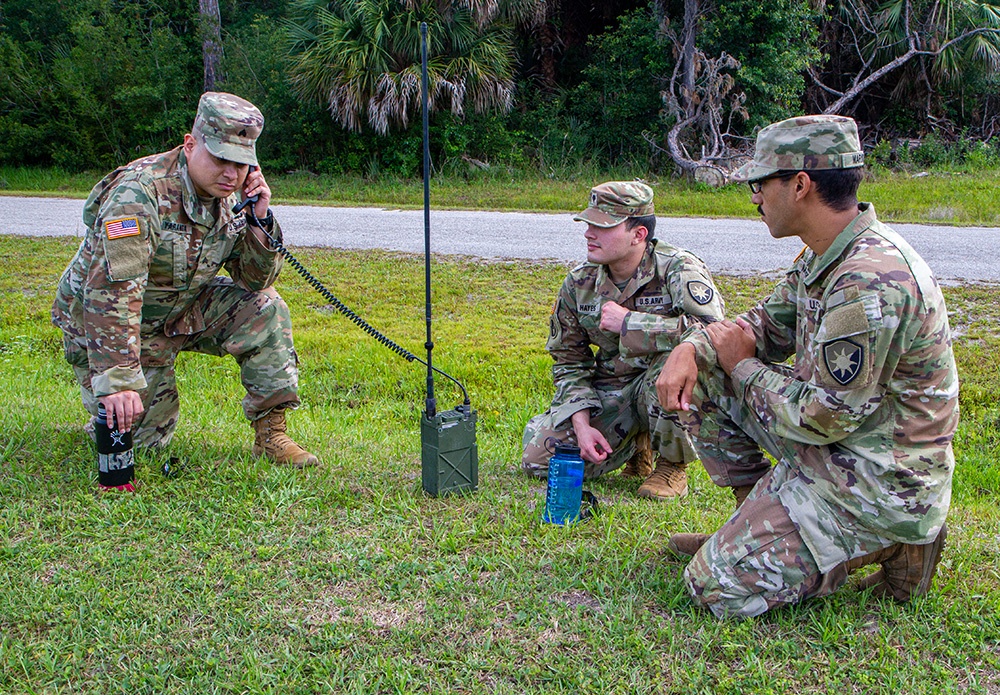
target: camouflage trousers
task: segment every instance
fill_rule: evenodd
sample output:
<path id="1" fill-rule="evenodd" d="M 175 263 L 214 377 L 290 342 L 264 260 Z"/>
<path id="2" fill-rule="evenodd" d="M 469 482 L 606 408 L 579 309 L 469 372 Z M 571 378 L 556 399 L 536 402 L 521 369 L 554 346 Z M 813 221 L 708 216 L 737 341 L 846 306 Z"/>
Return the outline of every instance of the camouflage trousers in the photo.
<path id="1" fill-rule="evenodd" d="M 635 437 L 642 431 L 649 431 L 652 451 L 666 461 L 690 463 L 696 459 L 697 455 L 689 437 L 678 423 L 662 417 L 649 418 L 650 404 L 656 402 L 655 379 L 659 372 L 651 370 L 623 387 L 598 384 L 594 386 L 601 404 L 600 409 L 591 413 L 591 425 L 603 434 L 613 452 L 601 463 L 585 462 L 584 476 L 588 479 L 602 475 L 623 466 L 636 451 Z M 571 421 L 563 413 L 561 421 L 557 421 L 556 407 L 552 406 L 545 412 L 534 417 L 528 422 L 523 434 L 522 466 L 527 473 L 540 477 L 547 477 L 548 463 L 556 443 L 576 444 L 576 437 Z"/>
<path id="2" fill-rule="evenodd" d="M 229 278 L 218 278 L 199 295 L 187 313 L 198 312 L 204 318 L 203 329 L 191 334 L 168 335 L 169 331 L 141 332 L 142 344 L 140 362 L 148 387 L 138 392 L 145 408 L 133 430 L 133 441 L 140 446 L 150 447 L 165 446 L 170 440 L 177 423 L 180 405 L 174 366 L 177 353 L 195 352 L 219 356 L 232 355 L 237 361 L 246 395 L 242 402 L 247 419 L 256 420 L 277 407 L 293 408 L 299 405 L 297 358 L 293 343 L 290 313 L 287 305 L 271 287 L 257 293 L 237 287 Z M 86 348 L 66 337 L 64 343 L 67 361 L 72 365 L 80 386 L 84 407 L 94 416 L 97 412 L 97 400 L 92 393 Z"/>
<path id="3" fill-rule="evenodd" d="M 733 391 L 731 382 L 721 369 L 699 375 L 689 412 L 667 413 L 657 403 L 651 407 L 658 417 L 681 423 L 689 432 L 703 464 L 715 483 L 725 486 L 756 484 L 746 501 L 699 550 L 685 569 L 685 579 L 693 599 L 711 610 L 718 617 L 751 617 L 775 607 L 831 593 L 847 580 L 846 562 L 894 544 L 866 527 L 845 508 L 816 494 L 809 480 L 809 472 L 801 469 L 801 444 L 775 436 L 764 425 L 766 414 L 755 413 Z M 771 469 L 765 451 L 778 462 Z"/>

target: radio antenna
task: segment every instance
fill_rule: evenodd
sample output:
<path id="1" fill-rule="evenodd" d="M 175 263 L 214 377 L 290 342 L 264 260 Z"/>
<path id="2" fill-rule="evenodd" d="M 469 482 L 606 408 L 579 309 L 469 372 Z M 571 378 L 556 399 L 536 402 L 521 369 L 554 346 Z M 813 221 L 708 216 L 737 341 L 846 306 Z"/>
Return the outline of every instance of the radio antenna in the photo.
<path id="1" fill-rule="evenodd" d="M 421 47 L 421 75 L 423 119 L 423 171 L 424 205 L 425 268 L 427 383 L 426 409 L 421 418 L 421 450 L 422 486 L 425 492 L 436 497 L 442 494 L 475 492 L 478 485 L 478 447 L 476 443 L 475 425 L 477 416 L 471 405 L 467 392 L 463 386 L 464 403 L 451 410 L 438 413 L 434 393 L 434 371 L 444 374 L 432 366 L 431 262 L 430 251 L 430 195 L 429 96 L 428 59 L 428 25 L 422 21 L 420 25 Z"/>
<path id="2" fill-rule="evenodd" d="M 427 367 L 427 391 L 425 409 L 428 417 L 433 418 L 436 414 L 436 400 L 434 394 L 434 382 L 432 362 L 433 343 L 432 338 L 431 268 L 430 249 L 430 194 L 429 190 L 430 168 L 428 86 L 427 24 L 423 21 L 420 25 L 421 44 L 422 120 L 423 150 L 424 235 L 425 263 L 425 303 Z"/>

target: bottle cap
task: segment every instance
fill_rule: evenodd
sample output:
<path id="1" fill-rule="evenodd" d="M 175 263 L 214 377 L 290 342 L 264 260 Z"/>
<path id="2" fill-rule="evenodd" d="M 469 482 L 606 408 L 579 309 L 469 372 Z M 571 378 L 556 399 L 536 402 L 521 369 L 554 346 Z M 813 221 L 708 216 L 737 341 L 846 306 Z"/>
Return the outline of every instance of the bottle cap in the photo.
<path id="1" fill-rule="evenodd" d="M 555 453 L 559 455 L 580 456 L 580 447 L 568 444 L 560 444 L 555 446 Z"/>

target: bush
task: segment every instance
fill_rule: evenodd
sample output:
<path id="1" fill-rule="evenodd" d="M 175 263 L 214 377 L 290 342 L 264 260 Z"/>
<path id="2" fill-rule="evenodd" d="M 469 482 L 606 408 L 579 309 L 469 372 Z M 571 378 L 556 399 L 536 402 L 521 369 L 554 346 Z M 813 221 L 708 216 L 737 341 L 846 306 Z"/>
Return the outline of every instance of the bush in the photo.
<path id="1" fill-rule="evenodd" d="M 985 169 L 1000 168 L 1000 142 L 994 141 L 974 141 L 966 154 L 965 161 L 966 165 L 975 169 Z"/>
<path id="2" fill-rule="evenodd" d="M 940 137 L 933 133 L 924 136 L 913 152 L 913 161 L 917 166 L 924 167 L 937 167 L 954 164 L 954 160 L 949 147 Z"/>
<path id="3" fill-rule="evenodd" d="M 55 164 L 71 170 L 97 166 L 107 168 L 176 144 L 177 138 L 189 127 L 196 98 L 192 75 L 190 27 L 183 22 L 183 8 L 143 2 L 121 4 L 110 0 L 88 0 L 61 8 L 51 7 L 44 16 L 26 5 L 12 6 L 6 19 L 16 28 L 0 44 L 0 88 L 12 97 L 0 109 L 0 162 L 15 164 Z M 49 22 L 63 29 L 47 46 L 38 43 L 35 32 Z"/>

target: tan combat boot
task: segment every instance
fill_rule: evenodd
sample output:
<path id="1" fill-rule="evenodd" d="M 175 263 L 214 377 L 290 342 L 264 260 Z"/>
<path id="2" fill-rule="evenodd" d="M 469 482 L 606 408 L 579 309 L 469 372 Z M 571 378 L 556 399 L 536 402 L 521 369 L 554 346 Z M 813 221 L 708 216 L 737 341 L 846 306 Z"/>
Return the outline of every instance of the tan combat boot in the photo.
<path id="1" fill-rule="evenodd" d="M 678 499 L 687 495 L 688 491 L 686 468 L 687 464 L 670 462 L 658 457 L 655 470 L 646 479 L 637 491 L 637 496 L 664 501 Z"/>
<path id="2" fill-rule="evenodd" d="M 680 533 L 671 535 L 667 545 L 670 552 L 679 556 L 693 556 L 710 537 L 710 534 L 700 533 Z M 736 501 L 736 509 L 740 507 L 753 489 L 755 485 L 746 485 L 744 486 L 735 486 L 731 488 L 733 494 Z"/>
<path id="3" fill-rule="evenodd" d="M 710 534 L 700 533 L 678 533 L 671 536 L 667 544 L 668 549 L 672 554 L 680 556 L 693 556 L 710 537 Z"/>
<path id="4" fill-rule="evenodd" d="M 636 438 L 636 451 L 626 464 L 622 470 L 621 476 L 629 478 L 637 477 L 646 478 L 653 472 L 652 455 L 650 444 L 650 437 L 648 432 L 642 432 Z"/>
<path id="5" fill-rule="evenodd" d="M 735 486 L 731 488 L 733 494 L 736 502 L 736 508 L 738 509 L 743 503 L 754 488 L 754 484 L 739 486 Z"/>
<path id="6" fill-rule="evenodd" d="M 258 456 L 264 455 L 278 465 L 288 465 L 298 468 L 318 465 L 319 461 L 317 457 L 302 448 L 286 434 L 287 426 L 285 416 L 285 409 L 276 408 L 270 411 L 267 415 L 252 422 L 256 435 L 252 450 L 253 455 Z"/>
<path id="7" fill-rule="evenodd" d="M 944 547 L 947 534 L 947 527 L 943 525 L 941 531 L 931 544 L 916 545 L 899 543 L 871 554 L 848 561 L 846 567 L 848 573 L 866 565 L 881 564 L 881 569 L 860 581 L 857 586 L 858 590 L 873 589 L 873 595 L 883 596 L 887 595 L 902 603 L 925 594 L 929 589 Z"/>

